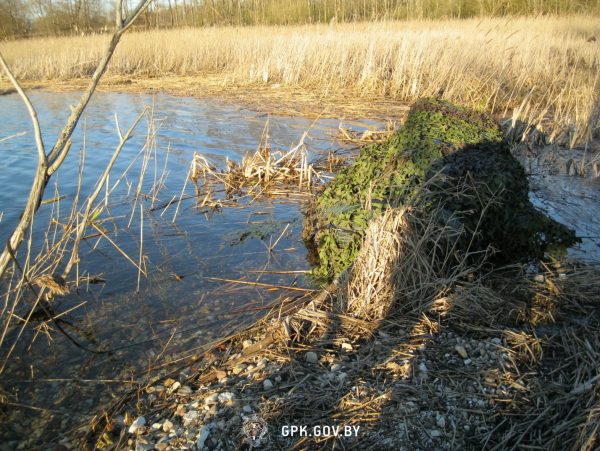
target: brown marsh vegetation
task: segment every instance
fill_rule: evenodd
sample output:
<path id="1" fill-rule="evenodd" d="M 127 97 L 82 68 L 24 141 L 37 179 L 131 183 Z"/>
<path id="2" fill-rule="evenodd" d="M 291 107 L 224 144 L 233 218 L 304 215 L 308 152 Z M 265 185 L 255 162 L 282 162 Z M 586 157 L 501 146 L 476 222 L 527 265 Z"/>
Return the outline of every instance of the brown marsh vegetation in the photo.
<path id="1" fill-rule="evenodd" d="M 600 36 L 600 23 L 595 17 L 573 16 L 560 17 L 543 16 L 534 18 L 483 18 L 463 20 L 414 20 L 403 22 L 357 23 L 278 26 L 187 28 L 128 33 L 114 55 L 107 73 L 108 80 L 133 81 L 168 88 L 170 83 L 193 85 L 196 93 L 202 93 L 203 80 L 219 79 L 220 89 L 225 92 L 233 87 L 269 87 L 275 93 L 290 88 L 311 92 L 324 99 L 337 96 L 356 99 L 356 103 L 385 99 L 402 102 L 410 102 L 420 97 L 437 96 L 462 104 L 490 111 L 502 117 L 533 125 L 553 139 L 571 145 L 584 141 L 591 136 L 598 123 L 598 111 L 594 110 L 599 89 L 600 43 L 592 38 Z M 0 48 L 18 80 L 28 80 L 34 85 L 51 85 L 90 76 L 99 61 L 108 38 L 102 35 L 79 37 L 43 38 L 6 42 Z"/>

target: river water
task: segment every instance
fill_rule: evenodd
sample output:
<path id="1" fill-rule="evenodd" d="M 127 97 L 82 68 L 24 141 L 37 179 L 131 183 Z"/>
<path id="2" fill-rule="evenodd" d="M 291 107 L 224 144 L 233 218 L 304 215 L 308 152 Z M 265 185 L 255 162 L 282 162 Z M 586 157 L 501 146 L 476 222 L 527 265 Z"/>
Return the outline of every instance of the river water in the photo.
<path id="1" fill-rule="evenodd" d="M 17 340 L 18 326 L 10 329 L 1 350 L 0 394 L 6 403 L 0 410 L 0 449 L 22 447 L 25 436 L 42 448 L 76 427 L 127 386 L 127 380 L 139 380 L 142 370 L 155 367 L 184 351 L 189 354 L 203 344 L 229 332 L 259 315 L 262 308 L 288 292 L 230 283 L 214 278 L 255 280 L 274 285 L 310 287 L 310 281 L 299 272 L 309 268 L 300 235 L 302 225 L 301 202 L 292 198 L 265 198 L 243 208 L 225 208 L 217 212 L 196 208 L 192 184 L 184 185 L 193 154 L 198 151 L 223 168 L 227 159 L 237 161 L 257 148 L 268 119 L 270 147 L 286 150 L 297 144 L 305 131 L 310 130 L 306 144 L 313 158 L 344 146 L 335 140 L 340 120 L 270 116 L 215 99 L 196 99 L 159 95 L 100 93 L 95 96 L 74 135 L 70 156 L 47 187 L 45 199 L 60 198 L 60 202 L 42 204 L 34 226 L 33 253 L 52 238 L 55 228 L 47 226 L 51 216 L 64 221 L 76 192 L 85 131 L 85 158 L 81 196 L 89 195 L 119 140 L 115 123 L 115 113 L 123 132 L 147 106 L 153 114 L 151 123 L 144 118 L 116 162 L 108 186 L 115 189 L 97 219 L 116 245 L 88 231 L 89 237 L 81 244 L 78 274 L 102 283 L 82 284 L 51 304 L 64 329 L 87 348 L 114 350 L 109 354 L 93 354 L 76 347 L 54 328 L 32 323 Z M 25 202 L 37 161 L 28 114 L 16 94 L 0 96 L 0 243 L 5 241 Z M 595 212 L 599 203 L 597 182 L 549 178 L 537 177 L 531 199 L 588 237 L 572 254 L 579 259 L 598 260 L 600 228 Z M 37 108 L 47 147 L 51 146 L 80 94 L 34 91 L 30 97 Z M 140 181 L 149 126 L 156 131 L 146 163 L 145 177 Z M 367 121 L 344 123 L 358 131 L 383 125 Z M 141 254 L 148 277 L 138 278 L 137 263 Z M 167 208 L 155 208 L 184 193 L 184 200 Z M 14 352 L 6 359 L 8 347 L 16 342 Z M 273 253 L 267 248 L 281 236 Z M 564 191 L 572 193 L 573 201 L 565 200 Z M 144 196 L 133 196 L 139 185 Z M 294 273 L 256 273 L 262 270 Z M 161 179 L 161 191 L 152 190 Z"/>
<path id="2" fill-rule="evenodd" d="M 147 106 L 153 122 L 143 119 L 117 160 L 108 185 L 114 187 L 107 206 L 96 218 L 120 250 L 88 228 L 89 238 L 81 244 L 79 276 L 104 281 L 98 284 L 83 283 L 66 296 L 54 300 L 52 306 L 55 313 L 69 312 L 60 318 L 62 326 L 82 344 L 93 349 L 120 349 L 108 355 L 88 353 L 68 342 L 51 324 L 49 330 L 29 326 L 17 341 L 18 327 L 12 327 L 5 339 L 0 366 L 4 363 L 9 345 L 17 343 L 1 375 L 0 387 L 12 407 L 3 414 L 0 436 L 10 449 L 24 437 L 35 437 L 40 446 L 72 428 L 127 384 L 123 380 L 137 379 L 140 372 L 184 350 L 188 352 L 254 318 L 263 306 L 290 292 L 224 282 L 210 278 L 258 280 L 266 284 L 311 286 L 299 271 L 309 269 L 300 235 L 302 225 L 301 202 L 293 199 L 261 199 L 244 208 L 225 208 L 217 212 L 196 208 L 192 183 L 183 189 L 194 151 L 201 153 L 222 169 L 227 159 L 239 162 L 245 153 L 257 150 L 267 121 L 270 148 L 288 150 L 308 131 L 307 148 L 315 158 L 341 146 L 335 139 L 340 120 L 270 116 L 214 99 L 201 100 L 160 95 L 101 93 L 95 96 L 75 133 L 69 157 L 46 189 L 45 199 L 61 198 L 59 203 L 42 204 L 34 226 L 33 252 L 55 233 L 47 224 L 51 217 L 65 218 L 77 191 L 79 164 L 85 137 L 85 158 L 81 196 L 89 195 L 118 143 L 115 113 L 123 133 Z M 26 200 L 36 162 L 33 134 L 26 110 L 16 95 L 0 96 L 0 241 L 4 243 Z M 47 148 L 52 145 L 79 93 L 32 92 L 31 99 L 38 111 Z M 134 198 L 142 171 L 145 175 L 141 184 L 141 194 L 152 194 L 157 181 L 163 180 L 158 195 Z M 144 170 L 144 151 L 151 123 L 156 131 Z M 139 290 L 137 264 L 141 253 L 148 277 L 141 276 Z M 183 202 L 164 208 L 156 208 L 183 194 Z M 351 124 L 358 130 L 377 125 L 369 121 Z M 290 274 L 257 274 L 259 270 L 295 272 Z M 272 253 L 267 248 L 281 236 Z"/>

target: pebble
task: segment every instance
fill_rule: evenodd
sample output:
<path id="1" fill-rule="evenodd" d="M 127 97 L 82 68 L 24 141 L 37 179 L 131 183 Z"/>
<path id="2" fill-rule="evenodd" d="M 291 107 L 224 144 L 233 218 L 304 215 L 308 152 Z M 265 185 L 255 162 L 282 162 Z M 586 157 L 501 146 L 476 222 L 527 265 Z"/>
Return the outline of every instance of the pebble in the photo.
<path id="1" fill-rule="evenodd" d="M 217 380 L 219 380 L 219 381 L 227 377 L 227 373 L 225 371 L 221 370 L 217 370 L 215 373 Z"/>
<path id="2" fill-rule="evenodd" d="M 444 427 L 445 429 L 446 421 L 446 420 L 444 416 L 438 414 L 436 417 L 436 422 L 437 426 L 443 429 Z"/>
<path id="3" fill-rule="evenodd" d="M 209 427 L 207 425 L 203 425 L 200 430 L 197 438 L 196 445 L 197 449 L 201 450 L 204 449 L 204 446 L 207 439 L 210 433 Z"/>
<path id="4" fill-rule="evenodd" d="M 466 350 L 463 346 L 459 345 L 456 345 L 455 348 L 456 351 L 462 359 L 466 359 L 468 358 L 468 354 Z"/>
<path id="5" fill-rule="evenodd" d="M 218 395 L 218 401 L 222 403 L 230 403 L 234 401 L 236 397 L 234 393 L 228 392 L 223 392 Z"/>
<path id="6" fill-rule="evenodd" d="M 216 404 L 219 400 L 219 395 L 218 393 L 214 393 L 206 397 L 204 401 L 205 405 L 214 404 Z"/>
<path id="7" fill-rule="evenodd" d="M 171 431 L 173 429 L 174 425 L 170 420 L 166 420 L 162 425 L 162 430 L 167 433 Z"/>
<path id="8" fill-rule="evenodd" d="M 136 418 L 132 424 L 130 426 L 128 432 L 131 434 L 136 434 L 136 433 L 141 431 L 146 422 L 145 418 L 143 416 L 139 416 L 141 417 Z"/>
<path id="9" fill-rule="evenodd" d="M 179 382 L 174 382 L 169 388 L 169 392 L 172 393 L 176 391 L 181 387 L 181 383 Z"/>
<path id="10" fill-rule="evenodd" d="M 232 371 L 234 375 L 238 375 L 246 369 L 248 367 L 244 364 L 239 364 L 234 367 Z"/>
<path id="11" fill-rule="evenodd" d="M 197 411 L 195 410 L 190 410 L 183 416 L 184 424 L 186 424 L 186 425 L 192 422 L 197 419 L 199 415 Z"/>
<path id="12" fill-rule="evenodd" d="M 178 395 L 187 396 L 191 395 L 193 392 L 192 388 L 188 386 L 183 386 L 177 391 Z"/>
<path id="13" fill-rule="evenodd" d="M 261 358 L 259 362 L 258 362 L 256 366 L 257 368 L 261 368 L 265 367 L 268 363 L 269 362 L 268 359 L 264 358 Z"/>
<path id="14" fill-rule="evenodd" d="M 263 382 L 263 386 L 264 390 L 269 390 L 273 388 L 273 384 L 270 379 L 265 379 Z"/>
<path id="15" fill-rule="evenodd" d="M 318 356 L 315 352 L 311 351 L 310 351 L 305 354 L 305 360 L 309 363 L 315 364 L 318 363 Z"/>

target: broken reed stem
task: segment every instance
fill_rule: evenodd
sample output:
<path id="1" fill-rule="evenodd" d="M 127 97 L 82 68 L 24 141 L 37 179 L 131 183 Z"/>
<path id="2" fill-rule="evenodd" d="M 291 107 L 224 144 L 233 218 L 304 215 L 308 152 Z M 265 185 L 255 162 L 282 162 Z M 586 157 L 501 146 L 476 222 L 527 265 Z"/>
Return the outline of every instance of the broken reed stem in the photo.
<path id="1" fill-rule="evenodd" d="M 268 288 L 280 289 L 310 293 L 315 292 L 315 289 L 309 289 L 290 286 L 284 286 L 258 282 L 252 281 L 239 280 L 216 277 L 203 277 L 209 280 L 226 282 L 239 284 L 243 284 L 255 286 L 260 286 Z"/>
<path id="2" fill-rule="evenodd" d="M 191 170 L 188 170 L 188 172 L 185 178 L 185 181 L 180 194 L 179 199 L 177 203 L 176 209 L 172 219 L 172 223 L 175 223 L 176 218 L 178 214 L 179 208 L 188 182 L 191 176 Z"/>
<path id="3" fill-rule="evenodd" d="M 140 287 L 141 273 L 142 264 L 143 258 L 143 237 L 144 239 L 143 230 L 144 221 L 143 206 L 143 202 L 140 202 L 140 244 L 138 264 L 138 270 L 137 283 L 136 292 L 139 292 Z"/>
<path id="4" fill-rule="evenodd" d="M 70 272 L 73 265 L 78 258 L 78 252 L 79 244 L 88 224 L 93 205 L 95 202 L 98 195 L 107 182 L 109 174 L 124 145 L 128 141 L 141 119 L 145 116 L 147 109 L 145 108 L 138 116 L 132 125 L 131 125 L 115 150 L 104 172 L 98 182 L 94 191 L 88 198 L 86 208 L 83 214 L 77 230 L 74 244 L 72 249 L 71 256 L 63 272 L 62 277 L 66 278 Z M 94 225 L 99 231 L 99 228 Z"/>

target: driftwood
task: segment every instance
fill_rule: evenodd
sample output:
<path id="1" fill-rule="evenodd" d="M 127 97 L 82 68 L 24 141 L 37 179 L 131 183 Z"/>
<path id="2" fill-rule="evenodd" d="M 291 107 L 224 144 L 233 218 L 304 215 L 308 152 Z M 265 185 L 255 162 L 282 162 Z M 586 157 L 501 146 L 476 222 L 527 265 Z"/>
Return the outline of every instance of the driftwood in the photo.
<path id="1" fill-rule="evenodd" d="M 52 175 L 61 165 L 68 154 L 71 144 L 70 138 L 83 112 L 90 100 L 100 80 L 107 68 L 109 62 L 122 36 L 149 4 L 151 0 L 140 0 L 136 7 L 123 19 L 123 0 L 117 0 L 116 9 L 116 27 L 105 53 L 94 73 L 88 87 L 82 96 L 77 106 L 73 108 L 71 113 L 56 143 L 50 152 L 46 152 L 36 112 L 29 99 L 12 73 L 2 55 L 0 53 L 0 65 L 27 107 L 33 125 L 38 156 L 38 163 L 28 199 L 18 222 L 0 255 L 0 279 L 3 276 L 10 262 L 24 238 L 41 203 L 46 186 Z"/>

